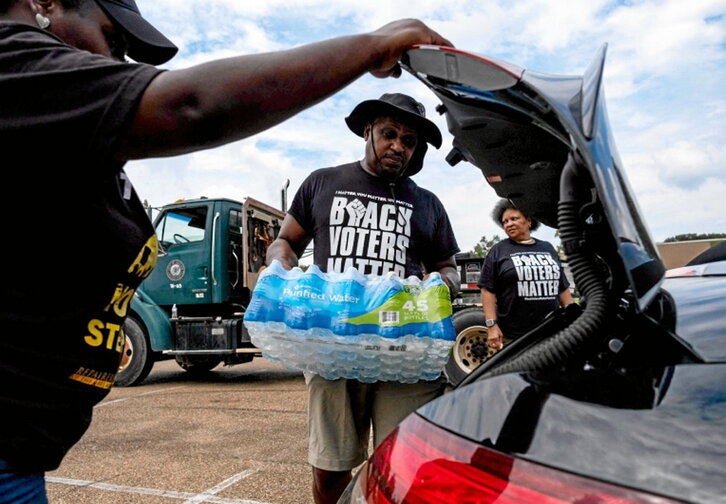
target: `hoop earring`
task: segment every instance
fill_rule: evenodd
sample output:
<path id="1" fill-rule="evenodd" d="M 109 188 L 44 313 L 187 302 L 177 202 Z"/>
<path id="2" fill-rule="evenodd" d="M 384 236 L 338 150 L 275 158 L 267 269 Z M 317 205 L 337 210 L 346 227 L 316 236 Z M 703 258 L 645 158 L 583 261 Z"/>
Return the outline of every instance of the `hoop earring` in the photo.
<path id="1" fill-rule="evenodd" d="M 36 13 L 35 15 L 35 19 L 38 25 L 41 29 L 46 29 L 50 26 L 51 22 L 49 18 L 44 16 L 40 13 Z"/>

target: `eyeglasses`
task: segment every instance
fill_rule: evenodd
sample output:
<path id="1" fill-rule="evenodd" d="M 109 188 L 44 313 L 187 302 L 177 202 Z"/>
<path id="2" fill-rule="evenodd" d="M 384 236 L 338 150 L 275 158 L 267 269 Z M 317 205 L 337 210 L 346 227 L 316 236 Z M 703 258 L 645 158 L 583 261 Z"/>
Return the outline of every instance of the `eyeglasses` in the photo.
<path id="1" fill-rule="evenodd" d="M 418 139 L 416 135 L 407 133 L 402 134 L 395 128 L 385 123 L 380 125 L 378 121 L 374 121 L 371 126 L 379 129 L 381 136 L 389 140 L 394 140 L 400 137 L 400 141 L 406 148 L 411 149 L 415 148 L 418 143 Z"/>
<path id="2" fill-rule="evenodd" d="M 417 139 L 415 135 L 407 135 L 403 134 L 405 135 L 400 135 L 401 142 L 406 148 L 412 149 L 416 147 L 417 143 Z M 399 137 L 398 132 L 391 128 L 387 128 L 383 127 L 381 132 L 382 136 L 387 139 L 394 140 Z"/>

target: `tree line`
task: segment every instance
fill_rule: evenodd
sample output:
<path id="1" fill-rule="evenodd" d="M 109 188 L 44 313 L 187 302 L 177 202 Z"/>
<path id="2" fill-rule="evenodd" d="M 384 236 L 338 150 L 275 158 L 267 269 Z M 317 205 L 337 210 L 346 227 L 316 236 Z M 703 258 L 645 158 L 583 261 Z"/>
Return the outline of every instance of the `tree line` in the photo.
<path id="1" fill-rule="evenodd" d="M 715 239 L 726 238 L 726 233 L 688 233 L 684 234 L 681 234 L 666 238 L 664 241 L 665 243 L 686 241 L 701 240 Z"/>
<path id="2" fill-rule="evenodd" d="M 665 243 L 699 240 L 718 239 L 726 238 L 726 233 L 686 233 L 669 237 L 664 240 Z M 485 257 L 490 249 L 502 239 L 497 234 L 490 238 L 489 239 L 486 235 L 481 237 L 469 253 L 476 257 Z M 558 253 L 562 254 L 561 244 L 556 247 Z M 559 237 L 559 229 L 555 234 Z"/>

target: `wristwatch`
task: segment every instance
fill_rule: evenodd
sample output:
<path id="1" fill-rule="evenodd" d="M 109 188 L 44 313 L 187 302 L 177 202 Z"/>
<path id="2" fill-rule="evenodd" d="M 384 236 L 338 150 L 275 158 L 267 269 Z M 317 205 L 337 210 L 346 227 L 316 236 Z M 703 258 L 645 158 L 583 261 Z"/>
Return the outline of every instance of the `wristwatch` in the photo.
<path id="1" fill-rule="evenodd" d="M 488 329 L 489 328 L 497 324 L 497 320 L 495 319 L 486 319 L 485 321 L 485 325 Z"/>

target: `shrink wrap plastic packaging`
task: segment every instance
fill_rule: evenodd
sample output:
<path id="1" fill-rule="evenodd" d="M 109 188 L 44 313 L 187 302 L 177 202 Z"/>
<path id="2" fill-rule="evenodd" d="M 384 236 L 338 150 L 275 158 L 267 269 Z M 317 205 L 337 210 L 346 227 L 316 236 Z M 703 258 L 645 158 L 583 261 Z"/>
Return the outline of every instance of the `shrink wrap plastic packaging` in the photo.
<path id="1" fill-rule="evenodd" d="M 421 380 L 433 380 L 439 377 L 448 359 L 455 337 L 449 291 L 438 273 L 433 273 L 424 281 L 414 277 L 403 279 L 392 275 L 380 276 L 364 275 L 352 268 L 343 273 L 324 273 L 314 264 L 305 271 L 299 268 L 287 270 L 276 260 L 261 273 L 243 320 L 253 343 L 268 359 L 281 362 L 285 366 L 318 374 L 328 379 L 347 378 L 365 382 L 386 381 L 415 382 Z"/>

